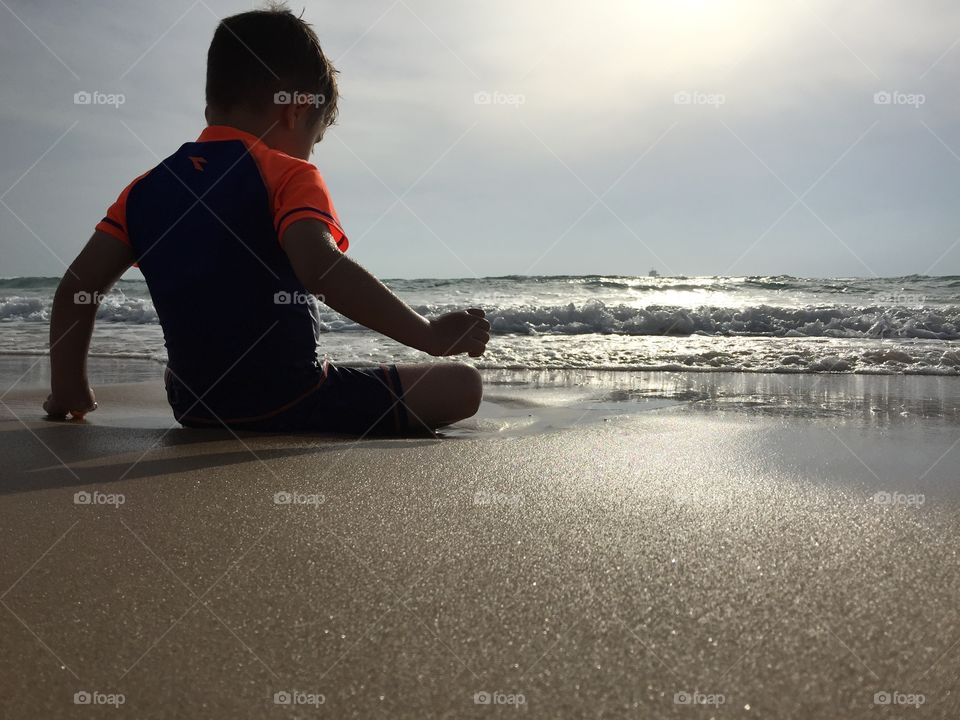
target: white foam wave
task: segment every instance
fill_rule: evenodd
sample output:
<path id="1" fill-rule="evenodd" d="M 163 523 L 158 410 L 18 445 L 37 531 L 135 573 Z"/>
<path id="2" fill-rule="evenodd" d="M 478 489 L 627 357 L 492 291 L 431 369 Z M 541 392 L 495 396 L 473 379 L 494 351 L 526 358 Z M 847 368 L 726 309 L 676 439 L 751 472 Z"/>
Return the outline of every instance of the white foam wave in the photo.
<path id="1" fill-rule="evenodd" d="M 713 335 L 726 336 L 862 338 L 905 338 L 939 340 L 960 340 L 960 307 L 948 306 L 939 308 L 890 306 L 857 307 L 842 305 L 791 307 L 760 305 L 738 308 L 707 306 L 692 308 L 669 306 L 640 307 L 590 300 L 586 302 L 552 306 L 487 307 L 487 315 L 496 334 L 551 335 L 613 334 L 640 336 L 649 335 Z M 106 296 L 98 311 L 98 321 L 136 325 L 157 324 L 157 314 L 150 298 L 120 295 Z M 0 321 L 49 322 L 50 302 L 45 298 L 25 296 L 0 297 Z M 321 316 L 326 332 L 351 332 L 363 329 L 324 307 Z M 416 306 L 419 311 L 432 314 L 458 309 L 459 305 Z"/>

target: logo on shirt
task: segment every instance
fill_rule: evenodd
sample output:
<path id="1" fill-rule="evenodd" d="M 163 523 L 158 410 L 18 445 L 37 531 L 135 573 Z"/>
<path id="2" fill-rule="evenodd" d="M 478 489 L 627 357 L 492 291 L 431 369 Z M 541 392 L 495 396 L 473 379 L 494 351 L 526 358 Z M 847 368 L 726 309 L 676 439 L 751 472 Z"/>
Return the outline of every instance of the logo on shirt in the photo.
<path id="1" fill-rule="evenodd" d="M 203 167 L 207 162 L 206 158 L 198 156 L 189 156 L 188 158 L 192 163 L 195 170 L 202 172 L 204 169 Z"/>

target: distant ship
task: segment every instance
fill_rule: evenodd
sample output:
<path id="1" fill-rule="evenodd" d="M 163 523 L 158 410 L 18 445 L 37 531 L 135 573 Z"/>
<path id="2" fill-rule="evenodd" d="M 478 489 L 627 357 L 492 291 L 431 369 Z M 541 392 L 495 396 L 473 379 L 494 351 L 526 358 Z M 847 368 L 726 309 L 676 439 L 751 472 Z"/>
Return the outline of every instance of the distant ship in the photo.
<path id="1" fill-rule="evenodd" d="M 648 273 L 648 277 L 655 278 L 660 277 L 660 276 L 659 272 L 655 269 L 651 269 Z"/>

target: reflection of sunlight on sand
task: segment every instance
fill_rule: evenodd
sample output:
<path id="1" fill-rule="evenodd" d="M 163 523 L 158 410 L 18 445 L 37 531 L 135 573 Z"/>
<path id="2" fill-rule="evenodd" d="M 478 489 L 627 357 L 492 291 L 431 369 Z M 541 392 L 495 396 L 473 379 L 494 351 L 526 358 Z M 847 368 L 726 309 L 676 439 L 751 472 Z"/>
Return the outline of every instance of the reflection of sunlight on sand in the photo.
<path id="1" fill-rule="evenodd" d="M 601 387 L 580 391 L 574 389 L 536 388 L 521 382 L 510 388 L 513 394 L 505 394 L 501 388 L 486 394 L 480 409 L 476 416 L 440 431 L 441 437 L 472 437 L 492 434 L 502 436 L 540 433 L 603 422 L 644 411 L 655 410 L 679 405 L 683 402 L 673 399 L 643 397 L 623 391 L 610 391 Z"/>

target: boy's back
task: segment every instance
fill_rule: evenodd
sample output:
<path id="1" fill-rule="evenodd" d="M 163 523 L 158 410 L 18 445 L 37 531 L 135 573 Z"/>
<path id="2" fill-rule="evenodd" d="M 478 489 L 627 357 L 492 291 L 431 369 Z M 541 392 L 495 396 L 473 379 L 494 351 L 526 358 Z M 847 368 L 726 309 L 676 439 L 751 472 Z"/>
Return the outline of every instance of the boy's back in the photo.
<path id="1" fill-rule="evenodd" d="M 319 323 L 316 301 L 296 276 L 282 247 L 284 231 L 296 220 L 314 218 L 324 221 L 342 251 L 348 244 L 320 174 L 312 164 L 268 148 L 253 135 L 227 126 L 207 127 L 196 142 L 189 143 L 127 187 L 96 228 L 129 244 L 147 283 L 163 330 L 169 359 L 171 399 L 177 419 L 216 419 L 228 421 L 262 415 L 284 406 L 315 387 L 322 378 L 317 359 Z"/>

